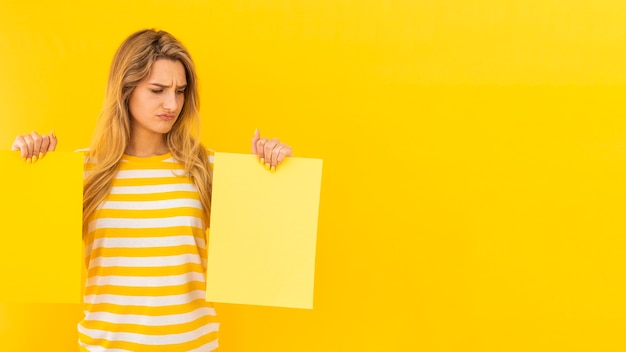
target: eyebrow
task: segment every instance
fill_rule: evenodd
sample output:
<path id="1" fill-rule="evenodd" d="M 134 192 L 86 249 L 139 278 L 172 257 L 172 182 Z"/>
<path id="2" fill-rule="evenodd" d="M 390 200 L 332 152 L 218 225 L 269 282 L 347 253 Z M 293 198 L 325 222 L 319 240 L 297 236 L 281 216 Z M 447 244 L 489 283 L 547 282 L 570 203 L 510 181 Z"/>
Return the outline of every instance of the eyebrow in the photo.
<path id="1" fill-rule="evenodd" d="M 163 88 L 167 88 L 171 87 L 171 85 L 167 85 L 154 82 L 155 83 L 149 83 L 149 85 L 157 86 L 158 87 Z M 178 85 L 177 89 L 182 89 L 187 87 L 187 84 L 179 86 Z"/>

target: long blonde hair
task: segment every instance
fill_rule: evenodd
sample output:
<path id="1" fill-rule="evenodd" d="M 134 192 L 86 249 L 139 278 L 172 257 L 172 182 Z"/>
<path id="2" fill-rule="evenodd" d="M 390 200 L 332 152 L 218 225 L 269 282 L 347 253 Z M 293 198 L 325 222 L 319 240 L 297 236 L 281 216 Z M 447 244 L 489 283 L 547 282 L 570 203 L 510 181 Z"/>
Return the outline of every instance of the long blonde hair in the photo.
<path id="1" fill-rule="evenodd" d="M 140 81 L 149 75 L 153 63 L 161 58 L 181 62 L 185 69 L 187 84 L 183 108 L 177 120 L 170 131 L 165 135 L 166 143 L 172 155 L 184 165 L 185 170 L 191 177 L 198 190 L 204 210 L 204 222 L 208 226 L 210 207 L 212 175 L 206 150 L 200 142 L 200 126 L 201 120 L 198 112 L 199 104 L 195 66 L 186 48 L 168 32 L 151 29 L 139 31 L 129 36 L 117 50 L 112 63 L 106 88 L 104 104 L 99 116 L 88 155 L 89 160 L 94 162 L 85 178 L 83 196 L 83 225 L 86 230 L 88 220 L 109 193 L 120 162 L 130 141 L 131 133 L 130 114 L 128 105 L 131 94 Z"/>

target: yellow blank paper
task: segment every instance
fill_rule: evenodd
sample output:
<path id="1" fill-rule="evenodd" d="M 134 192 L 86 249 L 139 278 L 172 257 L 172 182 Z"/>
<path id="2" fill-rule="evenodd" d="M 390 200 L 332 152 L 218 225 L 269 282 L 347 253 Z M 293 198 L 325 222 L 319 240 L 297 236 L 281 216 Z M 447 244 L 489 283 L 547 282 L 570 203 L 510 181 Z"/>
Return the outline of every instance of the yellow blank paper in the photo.
<path id="1" fill-rule="evenodd" d="M 211 224 L 208 254 L 207 301 L 311 309 L 313 305 L 313 294 L 316 238 L 322 165 L 321 159 L 288 158 L 274 174 L 261 166 L 254 155 L 216 153 L 213 186 Z"/>
<path id="2" fill-rule="evenodd" d="M 0 291 L 0 302 L 14 302 L 79 303 L 81 292 L 81 255 L 82 191 L 83 157 L 82 153 L 62 152 L 48 153 L 43 159 L 33 164 L 26 164 L 16 152 L 1 151 L 0 162 L 4 169 L 0 177 L 1 198 L 0 209 L 3 219 L 0 223 L 0 279 L 3 287 Z"/>

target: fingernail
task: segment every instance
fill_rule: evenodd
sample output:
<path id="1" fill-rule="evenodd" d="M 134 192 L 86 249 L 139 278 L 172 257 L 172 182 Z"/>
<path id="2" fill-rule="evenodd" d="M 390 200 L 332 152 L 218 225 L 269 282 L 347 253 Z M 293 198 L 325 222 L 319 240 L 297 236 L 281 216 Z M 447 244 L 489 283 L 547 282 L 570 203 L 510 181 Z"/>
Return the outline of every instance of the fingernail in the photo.
<path id="1" fill-rule="evenodd" d="M 270 165 L 271 164 L 267 163 L 265 165 L 266 170 L 270 170 Z"/>
<path id="2" fill-rule="evenodd" d="M 257 134 L 258 132 L 258 128 L 256 128 L 254 132 L 254 134 Z"/>
<path id="3" fill-rule="evenodd" d="M 32 163 L 35 163 L 36 162 L 38 158 L 37 159 L 37 155 L 33 155 L 32 159 Z"/>
<path id="4" fill-rule="evenodd" d="M 53 138 L 54 136 L 56 139 L 55 131 L 53 130 L 51 130 L 51 134 Z"/>
<path id="5" fill-rule="evenodd" d="M 271 166 L 270 170 L 271 172 L 275 172 L 276 170 L 276 166 Z"/>
<path id="6" fill-rule="evenodd" d="M 27 158 L 26 161 L 27 164 L 31 164 L 32 161 L 31 158 Z"/>
<path id="7" fill-rule="evenodd" d="M 41 151 L 39 154 L 39 159 L 42 159 L 44 155 Z"/>
<path id="8" fill-rule="evenodd" d="M 263 165 L 265 164 L 264 159 L 263 157 L 259 159 L 260 164 Z"/>

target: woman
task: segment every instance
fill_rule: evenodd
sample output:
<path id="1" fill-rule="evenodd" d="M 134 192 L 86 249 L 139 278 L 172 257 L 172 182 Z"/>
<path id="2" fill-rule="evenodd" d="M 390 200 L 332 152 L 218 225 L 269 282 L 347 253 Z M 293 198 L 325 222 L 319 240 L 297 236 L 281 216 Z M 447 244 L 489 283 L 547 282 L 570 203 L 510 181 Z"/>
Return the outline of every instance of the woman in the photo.
<path id="1" fill-rule="evenodd" d="M 212 304 L 205 301 L 206 232 L 208 226 L 211 195 L 211 165 L 205 148 L 199 141 L 199 127 L 197 79 L 193 62 L 188 52 L 180 42 L 164 31 L 144 30 L 133 34 L 124 41 L 116 53 L 110 70 L 105 99 L 90 149 L 86 153 L 86 175 L 84 183 L 83 218 L 87 273 L 85 296 L 85 316 L 78 326 L 80 351 L 212 351 L 216 349 L 219 324 Z M 35 132 L 17 137 L 13 145 L 30 164 L 56 148 L 57 140 L 53 133 L 43 136 Z M 261 138 L 256 130 L 252 139 L 252 151 L 268 169 L 274 170 L 279 163 L 292 154 L 291 148 L 275 139 Z"/>

